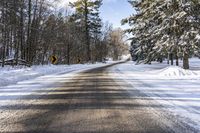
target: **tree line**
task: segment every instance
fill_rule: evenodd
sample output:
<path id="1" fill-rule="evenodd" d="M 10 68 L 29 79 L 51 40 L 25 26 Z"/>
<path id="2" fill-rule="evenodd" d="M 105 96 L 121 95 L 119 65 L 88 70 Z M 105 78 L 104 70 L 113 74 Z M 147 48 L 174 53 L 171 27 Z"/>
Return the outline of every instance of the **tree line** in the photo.
<path id="1" fill-rule="evenodd" d="M 99 10 L 102 4 L 102 0 L 79 0 L 68 5 L 70 6 L 61 11 L 57 11 L 57 7 L 54 7 L 56 1 L 50 0 L 1 0 L 0 3 L 0 63 L 3 68 L 6 65 L 26 65 L 28 66 L 42 64 L 49 64 L 49 57 L 53 55 L 58 57 L 58 64 L 74 64 L 78 62 L 82 63 L 91 62 L 102 61 L 106 58 L 110 57 L 116 60 L 127 50 L 127 46 L 124 42 L 124 32 L 120 29 L 113 29 L 111 24 L 102 22 Z"/>
<path id="2" fill-rule="evenodd" d="M 129 2 L 135 10 L 133 14 L 129 17 L 121 21 L 123 25 L 127 23 L 132 27 L 125 32 L 132 33 L 133 37 L 131 38 L 132 44 L 131 52 L 133 59 L 139 63 L 143 62 L 144 63 L 150 63 L 153 61 L 158 61 L 162 62 L 164 59 L 168 59 L 168 63 L 174 64 L 174 60 L 176 60 L 176 65 L 179 66 L 179 59 L 183 60 L 183 69 L 189 69 L 189 58 L 200 55 L 200 0 L 140 0 L 142 1 L 134 0 L 129 0 Z"/>

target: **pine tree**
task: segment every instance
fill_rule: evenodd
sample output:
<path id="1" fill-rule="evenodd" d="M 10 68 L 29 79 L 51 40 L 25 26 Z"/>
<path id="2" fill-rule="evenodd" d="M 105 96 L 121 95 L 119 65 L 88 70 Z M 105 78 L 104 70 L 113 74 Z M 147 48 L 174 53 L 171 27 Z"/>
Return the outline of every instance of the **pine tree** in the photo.
<path id="1" fill-rule="evenodd" d="M 102 0 L 97 0 L 93 1 L 89 0 L 79 0 L 73 3 L 70 3 L 71 7 L 75 8 L 76 11 L 74 15 L 76 19 L 75 21 L 81 25 L 83 28 L 84 26 L 85 39 L 85 44 L 87 47 L 87 61 L 91 61 L 91 39 L 92 35 L 91 34 L 92 32 L 96 32 L 96 34 L 99 30 L 100 24 L 99 22 L 101 21 L 99 17 L 99 13 L 98 9 L 99 9 L 102 3 Z"/>
<path id="2" fill-rule="evenodd" d="M 196 48 L 200 48 L 195 44 L 195 39 L 199 31 L 199 21 L 197 16 L 200 2 L 196 0 L 189 1 L 169 0 L 167 1 L 163 0 L 155 1 L 157 0 L 145 1 L 129 1 L 138 12 L 132 16 L 128 18 L 123 20 L 123 23 L 128 23 L 134 28 L 127 30 L 133 34 L 133 41 L 137 46 L 136 50 L 133 49 L 140 58 L 142 54 L 142 59 L 145 62 L 150 62 L 159 58 L 167 57 L 167 58 L 171 57 L 171 63 L 173 66 L 173 58 L 176 57 L 176 65 L 179 65 L 178 60 L 179 57 L 183 57 L 183 66 L 185 69 L 189 69 L 189 56 L 193 55 Z"/>
<path id="3" fill-rule="evenodd" d="M 110 28 L 102 30 L 103 23 L 99 15 L 99 9 L 102 4 L 102 0 L 80 0 L 72 4 L 76 11 L 74 14 L 66 14 L 62 12 L 58 12 L 52 8 L 53 4 L 50 4 L 49 1 L 43 0 L 0 0 L 0 62 L 1 66 L 10 65 L 24 65 L 28 66 L 40 64 L 46 64 L 50 63 L 49 58 L 50 56 L 55 55 L 58 57 L 58 64 L 84 63 L 87 61 L 101 61 L 109 55 L 113 51 L 109 45 L 111 42 L 110 35 L 112 31 Z M 121 52 L 119 49 L 119 55 L 120 57 Z M 115 46 L 119 48 L 120 50 L 121 46 Z M 120 43 L 116 41 L 116 45 Z"/>

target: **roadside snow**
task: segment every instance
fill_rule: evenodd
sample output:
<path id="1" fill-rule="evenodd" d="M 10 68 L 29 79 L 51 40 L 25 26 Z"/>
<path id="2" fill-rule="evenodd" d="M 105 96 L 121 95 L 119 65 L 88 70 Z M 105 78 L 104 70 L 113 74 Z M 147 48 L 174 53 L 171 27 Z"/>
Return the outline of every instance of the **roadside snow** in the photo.
<path id="1" fill-rule="evenodd" d="M 158 77 L 162 77 L 165 78 L 163 77 L 170 78 L 183 78 L 181 79 L 186 78 L 192 79 L 190 78 L 196 78 L 200 76 L 199 72 L 197 72 L 190 70 L 184 70 L 183 68 L 176 66 L 172 66 L 165 68 L 160 71 L 158 75 L 160 76 Z"/>
<path id="2" fill-rule="evenodd" d="M 16 104 L 35 103 L 35 99 L 37 102 L 37 97 L 34 97 L 34 95 L 41 96 L 41 95 L 45 95 L 52 92 L 52 90 L 58 89 L 63 87 L 65 84 L 69 84 L 69 80 L 73 79 L 73 78 L 81 72 L 91 69 L 100 67 L 108 65 L 117 62 L 110 61 L 109 62 L 105 64 L 101 63 L 93 64 L 89 64 L 81 65 L 83 64 L 75 65 L 60 65 L 56 66 L 52 65 L 48 66 L 34 66 L 31 68 L 8 68 L 0 69 L 0 107 L 3 106 L 15 105 Z M 32 101 L 30 100 L 24 100 L 20 98 L 24 97 L 28 95 L 33 95 Z M 0 114 L 1 114 L 0 118 L 1 120 L 1 117 L 6 118 L 6 116 L 3 116 L 1 113 L 2 111 L 0 110 Z"/>
<path id="3" fill-rule="evenodd" d="M 84 64 L 72 65 L 50 65 L 38 66 L 34 66 L 30 68 L 25 67 L 23 68 L 14 68 L 10 67 L 0 68 L 0 87 L 18 83 L 20 81 L 28 80 L 36 78 L 42 76 L 54 74 L 68 73 L 74 71 L 82 70 L 87 69 L 98 67 L 105 65 L 106 64 L 98 63 L 96 64 L 88 64 L 82 65 Z M 108 62 L 111 63 L 113 62 Z"/>
<path id="4" fill-rule="evenodd" d="M 124 80 L 128 84 L 133 87 L 125 87 L 131 94 L 135 91 L 132 90 L 136 89 L 145 94 L 147 99 L 149 97 L 157 101 L 163 106 L 159 107 L 169 112 L 182 119 L 182 121 L 199 130 L 200 132 L 200 73 L 200 59 L 191 59 L 191 70 L 185 70 L 180 67 L 172 66 L 168 66 L 165 62 L 164 64 L 154 63 L 151 65 L 135 65 L 135 63 L 130 61 L 130 62 L 124 64 L 118 65 L 112 68 L 110 73 L 116 81 L 120 80 Z"/>

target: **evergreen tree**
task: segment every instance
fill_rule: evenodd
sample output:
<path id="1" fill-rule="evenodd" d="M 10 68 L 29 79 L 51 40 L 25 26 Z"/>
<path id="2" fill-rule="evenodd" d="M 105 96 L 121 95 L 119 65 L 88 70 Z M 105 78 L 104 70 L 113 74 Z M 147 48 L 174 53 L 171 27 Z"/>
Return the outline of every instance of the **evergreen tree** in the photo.
<path id="1" fill-rule="evenodd" d="M 49 58 L 53 55 L 58 58 L 57 64 L 65 64 L 84 63 L 87 61 L 103 61 L 103 58 L 109 57 L 109 55 L 112 56 L 109 44 L 111 44 L 110 37 L 112 30 L 110 29 L 102 28 L 103 24 L 99 14 L 99 9 L 102 4 L 102 0 L 78 0 L 77 2 L 71 3 L 71 6 L 75 8 L 75 13 L 69 13 L 67 8 L 65 14 L 63 11 L 57 12 L 57 7 L 55 11 L 53 7 L 54 3 L 58 0 L 52 0 L 51 2 L 44 0 L 1 0 L 0 3 L 0 65 L 4 67 L 6 65 L 24 65 L 28 66 L 40 64 L 46 64 L 50 63 Z M 116 41 L 116 45 L 120 43 Z M 121 52 L 118 52 L 120 57 Z"/>
<path id="2" fill-rule="evenodd" d="M 186 1 L 174 0 L 169 0 L 167 1 L 163 0 L 139 1 L 133 0 L 129 1 L 137 11 L 137 13 L 121 22 L 125 23 L 129 23 L 129 25 L 134 27 L 126 31 L 133 33 L 133 46 L 135 42 L 137 47 L 134 51 L 138 57 L 143 57 L 137 59 L 149 63 L 157 59 L 162 60 L 163 57 L 170 59 L 173 66 L 173 62 L 174 56 L 176 59 L 176 65 L 179 65 L 178 58 L 183 57 L 183 66 L 185 69 L 189 69 L 189 56 L 192 56 L 195 50 L 200 48 L 197 44 L 195 39 L 199 32 L 199 17 L 199 13 L 198 9 L 200 8 L 200 2 L 197 0 Z"/>
<path id="3" fill-rule="evenodd" d="M 70 3 L 71 7 L 75 8 L 76 11 L 74 15 L 76 19 L 75 21 L 83 27 L 83 30 L 85 34 L 85 44 L 87 47 L 87 61 L 91 61 L 91 39 L 92 35 L 94 35 L 93 33 L 97 34 L 96 33 L 100 32 L 99 28 L 101 28 L 101 19 L 99 17 L 99 9 L 102 3 L 102 0 L 96 0 L 94 1 L 90 0 L 79 0 L 73 3 Z"/>

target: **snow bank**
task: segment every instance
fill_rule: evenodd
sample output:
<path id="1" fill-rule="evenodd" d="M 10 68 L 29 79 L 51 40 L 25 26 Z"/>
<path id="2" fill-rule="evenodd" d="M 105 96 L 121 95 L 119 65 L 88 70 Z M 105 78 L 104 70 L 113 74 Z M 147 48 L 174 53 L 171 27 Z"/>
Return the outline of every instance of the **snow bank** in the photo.
<path id="1" fill-rule="evenodd" d="M 165 68 L 160 71 L 160 73 L 158 73 L 159 76 L 169 78 L 196 78 L 200 75 L 198 73 L 200 72 L 191 71 L 193 70 L 186 70 L 180 67 L 176 66 L 170 66 L 166 68 Z"/>
<path id="2" fill-rule="evenodd" d="M 125 64 L 123 64 L 123 67 L 119 67 L 118 69 L 124 73 L 126 73 L 128 76 L 137 75 L 137 78 L 142 79 L 150 78 L 161 79 L 200 79 L 200 59 L 198 58 L 193 58 L 191 59 L 190 60 L 190 70 L 186 70 L 184 69 L 180 66 L 171 66 L 167 64 L 167 62 L 162 63 L 154 62 L 153 61 L 151 65 L 145 64 L 134 65 L 136 63 L 131 61 Z M 180 61 L 180 64 L 182 64 L 182 61 Z M 134 74 L 132 73 L 133 71 L 134 73 Z"/>

